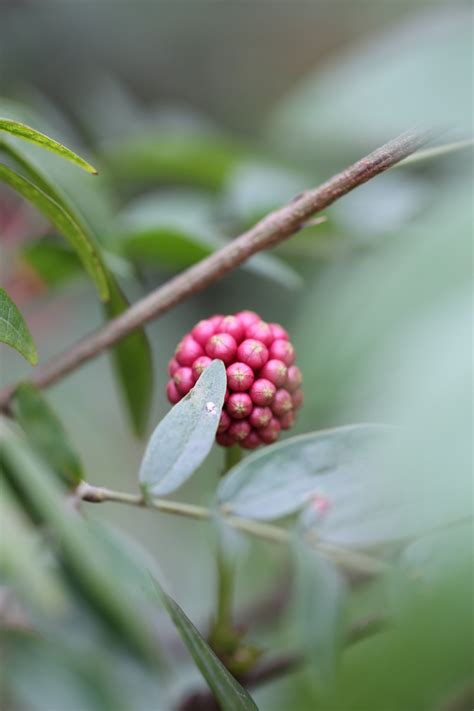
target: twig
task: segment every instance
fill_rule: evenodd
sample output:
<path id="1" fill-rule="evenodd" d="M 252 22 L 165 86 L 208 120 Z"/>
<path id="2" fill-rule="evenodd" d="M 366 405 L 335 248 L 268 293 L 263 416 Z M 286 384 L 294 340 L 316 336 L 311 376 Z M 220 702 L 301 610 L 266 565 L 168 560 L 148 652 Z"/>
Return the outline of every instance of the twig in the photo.
<path id="1" fill-rule="evenodd" d="M 288 204 L 269 214 L 250 229 L 224 247 L 178 275 L 134 304 L 123 313 L 95 332 L 85 337 L 66 351 L 37 368 L 30 380 L 40 389 L 50 385 L 115 344 L 134 330 L 168 311 L 173 307 L 221 278 L 258 252 L 275 246 L 295 233 L 316 213 L 326 208 L 350 191 L 391 167 L 411 154 L 427 141 L 427 136 L 410 130 L 384 145 L 328 180 L 317 188 L 305 191 Z M 15 386 L 9 386 L 0 393 L 0 408 L 6 408 Z"/>

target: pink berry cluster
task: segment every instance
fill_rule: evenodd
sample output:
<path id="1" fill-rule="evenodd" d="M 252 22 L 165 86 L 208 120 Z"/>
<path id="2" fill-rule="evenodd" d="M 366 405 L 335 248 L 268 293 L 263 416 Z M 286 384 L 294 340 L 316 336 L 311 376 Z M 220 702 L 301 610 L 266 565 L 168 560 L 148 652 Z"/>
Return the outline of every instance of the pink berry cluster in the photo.
<path id="1" fill-rule="evenodd" d="M 167 397 L 173 405 L 187 394 L 196 382 L 205 368 L 215 359 L 221 359 L 226 366 L 227 380 L 227 390 L 216 438 L 220 445 L 227 447 L 237 443 L 247 449 L 253 449 L 263 444 L 271 444 L 277 440 L 281 430 L 289 429 L 293 425 L 296 411 L 303 402 L 301 370 L 294 365 L 295 351 L 284 328 L 277 323 L 266 323 L 256 313 L 247 310 L 228 316 L 216 315 L 201 321 L 182 339 L 169 363 L 168 371 L 171 378 L 167 385 Z"/>

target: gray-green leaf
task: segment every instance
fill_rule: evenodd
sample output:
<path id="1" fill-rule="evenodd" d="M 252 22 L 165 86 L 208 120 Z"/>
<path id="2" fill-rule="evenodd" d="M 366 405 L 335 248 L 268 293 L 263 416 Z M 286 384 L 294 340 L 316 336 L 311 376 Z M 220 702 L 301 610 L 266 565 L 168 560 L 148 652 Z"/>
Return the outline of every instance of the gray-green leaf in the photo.
<path id="1" fill-rule="evenodd" d="M 38 358 L 36 348 L 27 325 L 21 313 L 5 291 L 0 288 L 0 341 L 10 346 L 15 349 L 29 361 L 31 365 L 36 365 Z"/>
<path id="2" fill-rule="evenodd" d="M 0 117 L 0 129 L 29 142 L 40 146 L 45 149 L 55 153 L 74 163 L 90 173 L 96 175 L 97 171 L 95 168 L 67 147 L 55 140 L 25 124 L 11 119 Z"/>
<path id="3" fill-rule="evenodd" d="M 339 520 L 343 513 L 343 509 L 350 505 L 351 497 L 361 478 L 369 480 L 369 474 L 372 469 L 371 450 L 387 433 L 387 428 L 375 425 L 355 425 L 297 436 L 262 450 L 246 458 L 221 481 L 218 491 L 219 501 L 230 512 L 241 516 L 263 520 L 276 519 L 295 512 L 318 495 L 327 498 L 331 510 L 324 516 Z"/>
<path id="4" fill-rule="evenodd" d="M 185 398 L 175 405 L 165 418 L 158 425 L 150 439 L 141 464 L 139 479 L 145 493 L 158 496 L 168 494 L 175 490 L 188 479 L 204 460 L 212 447 L 220 417 L 226 388 L 226 373 L 224 365 L 221 360 L 215 360 L 206 368 L 194 387 Z"/>
<path id="5" fill-rule="evenodd" d="M 207 683 L 224 711 L 258 711 L 258 707 L 248 693 L 234 678 L 218 658 L 183 611 L 174 600 L 163 591 L 156 581 L 154 580 L 158 594 L 182 639 Z"/>
<path id="6" fill-rule="evenodd" d="M 78 456 L 71 445 L 67 435 L 60 421 L 38 389 L 30 383 L 26 382 L 17 387 L 13 395 L 10 407 L 15 418 L 27 436 L 31 445 L 59 476 L 64 481 L 70 486 L 77 485 L 83 477 L 82 467 Z"/>

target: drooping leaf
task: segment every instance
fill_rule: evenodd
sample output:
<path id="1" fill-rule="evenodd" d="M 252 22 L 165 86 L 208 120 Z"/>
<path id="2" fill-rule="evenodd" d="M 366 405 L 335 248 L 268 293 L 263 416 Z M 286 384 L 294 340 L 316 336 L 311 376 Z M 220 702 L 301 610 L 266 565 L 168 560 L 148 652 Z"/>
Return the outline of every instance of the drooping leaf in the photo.
<path id="1" fill-rule="evenodd" d="M 124 397 L 134 432 L 139 436 L 143 435 L 146 429 L 153 395 L 153 364 L 150 344 L 143 328 L 133 332 L 128 336 L 120 341 L 110 352 L 117 375 L 117 379 Z M 109 319 L 119 315 L 128 308 L 129 303 L 115 280 L 109 279 L 109 286 L 110 300 L 104 304 L 105 313 Z"/>
<path id="2" fill-rule="evenodd" d="M 70 584 L 73 591 L 82 597 L 97 616 L 98 621 L 107 626 L 113 634 L 138 655 L 152 664 L 157 658 L 157 641 L 142 613 L 132 602 L 121 586 L 114 584 L 114 569 L 95 541 L 93 534 L 83 519 L 65 502 L 62 489 L 58 487 L 57 478 L 44 462 L 36 457 L 25 441 L 14 433 L 8 425 L 1 423 L 2 470 L 7 488 L 11 488 L 25 512 L 34 518 L 34 522 L 45 524 L 57 543 L 57 553 L 66 581 Z"/>
<path id="3" fill-rule="evenodd" d="M 171 597 L 164 592 L 155 580 L 156 590 L 166 610 L 170 616 L 176 628 L 207 683 L 224 711 L 256 711 L 258 707 L 248 693 L 234 678 L 218 658 L 180 607 Z"/>
<path id="4" fill-rule="evenodd" d="M 21 313 L 4 289 L 0 288 L 0 341 L 12 347 L 25 357 L 31 365 L 35 365 L 38 361 L 37 351 L 30 332 L 26 323 Z"/>
<path id="5" fill-rule="evenodd" d="M 311 662 L 311 674 L 324 684 L 332 681 L 343 641 L 344 631 L 344 616 L 347 588 L 343 575 L 332 563 L 304 544 L 300 544 L 295 550 L 296 558 L 296 588 L 294 606 L 297 617 L 297 627 L 307 656 Z"/>
<path id="6" fill-rule="evenodd" d="M 45 461 L 68 486 L 76 486 L 83 477 L 82 467 L 78 456 L 71 445 L 62 424 L 39 390 L 30 383 L 26 382 L 18 386 L 13 394 L 10 406 L 13 415 L 24 431 L 31 445 Z"/>
<path id="7" fill-rule="evenodd" d="M 141 485 L 146 494 L 159 496 L 171 493 L 187 480 L 205 459 L 213 445 L 223 403 L 226 387 L 226 374 L 224 364 L 219 360 L 215 360 L 206 368 L 194 387 L 181 401 L 176 404 L 155 429 L 149 441 L 141 464 L 139 477 Z"/>
<path id="8" fill-rule="evenodd" d="M 30 202 L 55 226 L 62 235 L 68 239 L 79 255 L 84 266 L 94 281 L 102 299 L 108 299 L 108 284 L 106 271 L 98 248 L 69 213 L 56 201 L 34 183 L 9 168 L 5 165 L 0 163 L 0 181 L 4 182 Z"/>
<path id="9" fill-rule="evenodd" d="M 55 153 L 74 163 L 93 175 L 97 175 L 97 170 L 90 164 L 64 145 L 31 127 L 23 123 L 6 118 L 0 117 L 0 129 L 22 139 L 30 142 Z"/>
<path id="10" fill-rule="evenodd" d="M 218 491 L 219 500 L 228 512 L 249 518 L 264 520 L 275 519 L 295 512 L 317 496 L 326 497 L 332 509 L 325 515 L 340 518 L 342 505 L 347 506 L 356 485 L 365 478 L 370 482 L 370 474 L 373 464 L 369 455 L 373 446 L 387 436 L 387 428 L 375 425 L 354 425 L 297 436 L 262 450 L 246 458 L 229 472 L 221 481 Z"/>

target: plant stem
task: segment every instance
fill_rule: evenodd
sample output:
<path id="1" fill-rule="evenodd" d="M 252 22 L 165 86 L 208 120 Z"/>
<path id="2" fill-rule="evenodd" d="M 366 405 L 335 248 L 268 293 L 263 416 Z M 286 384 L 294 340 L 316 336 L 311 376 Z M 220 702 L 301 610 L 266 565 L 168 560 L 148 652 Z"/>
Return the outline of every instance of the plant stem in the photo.
<path id="1" fill-rule="evenodd" d="M 43 388 L 55 382 L 114 345 L 136 329 L 156 318 L 221 278 L 260 251 L 274 247 L 299 231 L 309 219 L 355 188 L 390 168 L 411 154 L 427 141 L 428 135 L 409 131 L 387 143 L 332 177 L 318 187 L 306 190 L 284 206 L 270 213 L 251 228 L 208 257 L 195 264 L 150 293 L 96 331 L 86 336 L 63 353 L 39 366 L 31 376 L 31 382 L 39 388 Z M 8 409 L 8 404 L 15 389 L 15 385 L 9 385 L 0 394 L 0 409 Z"/>

